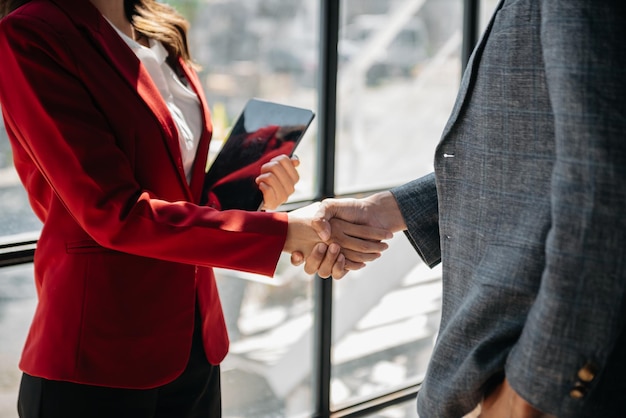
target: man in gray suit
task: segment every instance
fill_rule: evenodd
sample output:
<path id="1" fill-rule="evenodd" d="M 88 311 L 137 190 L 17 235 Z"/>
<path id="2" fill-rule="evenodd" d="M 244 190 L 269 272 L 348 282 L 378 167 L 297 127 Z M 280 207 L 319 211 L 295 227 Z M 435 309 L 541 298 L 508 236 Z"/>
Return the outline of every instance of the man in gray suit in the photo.
<path id="1" fill-rule="evenodd" d="M 481 417 L 539 417 L 543 416 L 605 418 L 626 416 L 626 2 L 622 0 L 502 0 L 467 66 L 455 106 L 435 154 L 435 173 L 396 188 L 361 199 L 327 200 L 321 204 L 318 225 L 322 239 L 327 239 L 333 217 L 405 232 L 425 263 L 431 266 L 443 262 L 443 299 L 441 327 L 423 386 L 418 397 L 418 412 L 422 418 L 459 418 L 482 405 Z M 305 269 L 309 272 L 320 268 L 320 256 L 307 259 Z"/>

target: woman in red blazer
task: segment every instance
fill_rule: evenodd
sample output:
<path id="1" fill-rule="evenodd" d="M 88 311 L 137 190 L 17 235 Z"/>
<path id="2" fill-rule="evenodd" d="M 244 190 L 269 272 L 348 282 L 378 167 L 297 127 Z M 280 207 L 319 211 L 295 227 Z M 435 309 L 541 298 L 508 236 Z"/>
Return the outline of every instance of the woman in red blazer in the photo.
<path id="1" fill-rule="evenodd" d="M 22 417 L 220 417 L 219 364 L 228 350 L 228 337 L 211 267 L 237 269 L 272 276 L 281 251 L 310 253 L 318 239 L 305 215 L 266 212 L 222 211 L 199 205 L 211 132 L 209 111 L 197 76 L 191 65 L 185 37 L 187 23 L 169 7 L 152 0 L 0 0 L 0 14 L 15 9 L 0 20 L 0 104 L 14 154 L 14 163 L 35 213 L 44 222 L 34 261 L 38 304 L 19 367 L 24 371 L 18 408 Z M 264 167 L 260 179 L 267 208 L 276 208 L 292 192 L 297 176 L 292 160 L 283 155 Z M 355 263 L 346 262 L 346 268 L 357 268 L 385 248 L 384 242 L 360 242 L 363 254 L 343 251 Z M 175 74 L 174 100 L 160 77 Z M 164 62 L 145 60 L 148 49 Z M 378 239 L 388 237 L 383 231 L 372 231 Z M 352 244 L 335 237 L 346 248 Z"/>

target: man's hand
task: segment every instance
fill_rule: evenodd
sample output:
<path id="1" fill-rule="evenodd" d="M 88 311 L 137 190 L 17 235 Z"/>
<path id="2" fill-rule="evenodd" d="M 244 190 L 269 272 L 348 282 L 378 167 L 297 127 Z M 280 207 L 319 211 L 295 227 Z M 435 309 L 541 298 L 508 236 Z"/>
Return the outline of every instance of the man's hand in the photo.
<path id="1" fill-rule="evenodd" d="M 318 232 L 322 240 L 328 240 L 332 230 L 330 222 L 334 217 L 358 225 L 366 225 L 386 230 L 392 232 L 397 232 L 406 229 L 405 223 L 397 203 L 391 192 L 386 191 L 377 193 L 368 197 L 360 199 L 327 199 L 321 202 L 318 212 L 316 213 L 313 225 Z"/>
<path id="2" fill-rule="evenodd" d="M 506 379 L 488 395 L 482 403 L 479 418 L 556 418 L 552 415 L 546 414 L 536 409 L 515 392 L 515 391 L 509 384 L 507 379 Z"/>
<path id="3" fill-rule="evenodd" d="M 283 251 L 292 253 L 292 263 L 297 266 L 306 260 L 305 271 L 309 274 L 317 272 L 322 277 L 330 277 L 341 278 L 350 270 L 355 270 L 363 267 L 366 262 L 376 259 L 389 246 L 381 240 L 390 238 L 392 234 L 388 231 L 380 228 L 366 225 L 358 225 L 338 219 L 330 220 L 333 226 L 327 240 L 322 240 L 317 231 L 313 227 L 314 217 L 319 210 L 320 204 L 318 203 L 293 211 L 289 213 L 289 225 L 286 242 Z M 293 254 L 297 254 L 302 261 L 294 260 Z"/>
<path id="4" fill-rule="evenodd" d="M 298 265 L 305 263 L 304 270 L 310 274 L 316 272 L 322 277 L 327 277 L 332 274 L 333 279 L 341 279 L 349 270 L 356 270 L 365 266 L 365 262 L 372 261 L 361 257 L 364 251 L 363 244 L 378 238 L 364 234 L 366 225 L 380 231 L 386 231 L 386 236 L 380 236 L 380 240 L 392 238 L 394 232 L 407 229 L 395 199 L 390 192 L 382 192 L 362 199 L 327 199 L 321 202 L 313 220 L 313 227 L 324 242 L 338 242 L 341 247 L 341 253 L 346 257 L 337 260 L 344 264 L 342 269 L 338 266 L 332 264 L 334 252 L 332 246 L 328 248 L 329 252 L 323 252 L 320 246 L 306 257 L 300 252 L 293 252 L 291 258 L 292 265 Z"/>

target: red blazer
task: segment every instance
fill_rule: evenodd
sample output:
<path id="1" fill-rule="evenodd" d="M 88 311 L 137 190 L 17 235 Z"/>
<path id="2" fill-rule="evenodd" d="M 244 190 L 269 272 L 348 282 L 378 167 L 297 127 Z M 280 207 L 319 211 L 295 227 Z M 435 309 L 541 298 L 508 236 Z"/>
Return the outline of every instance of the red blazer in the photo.
<path id="1" fill-rule="evenodd" d="M 211 133 L 207 104 L 196 74 L 181 61 L 179 64 L 201 100 L 205 124 L 190 185 L 185 181 L 175 124 L 144 67 L 90 2 L 69 0 L 33 0 L 0 21 L 0 102 L 13 149 L 15 166 L 28 193 L 33 210 L 44 224 L 35 255 L 35 277 L 39 301 L 19 366 L 25 373 L 46 378 L 113 387 L 150 388 L 169 382 L 184 370 L 190 349 L 196 298 L 202 314 L 204 343 L 208 360 L 215 365 L 223 359 L 229 346 L 212 267 L 237 269 L 272 276 L 286 237 L 286 214 L 222 211 L 198 205 Z"/>

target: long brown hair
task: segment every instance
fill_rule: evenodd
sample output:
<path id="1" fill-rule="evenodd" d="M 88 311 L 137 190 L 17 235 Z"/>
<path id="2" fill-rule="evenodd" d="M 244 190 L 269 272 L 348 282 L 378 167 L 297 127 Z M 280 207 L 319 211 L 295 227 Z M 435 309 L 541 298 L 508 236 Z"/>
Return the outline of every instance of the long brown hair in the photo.
<path id="1" fill-rule="evenodd" d="M 0 19 L 1 19 L 9 13 L 20 6 L 28 2 L 30 0 L 0 0 Z"/>
<path id="2" fill-rule="evenodd" d="M 187 63 L 192 64 L 191 56 L 189 48 L 187 34 L 189 27 L 189 22 L 171 6 L 154 0 L 125 0 L 124 2 L 126 15 L 134 27 L 135 31 L 142 35 L 162 42 L 169 53 L 170 57 L 182 57 Z"/>
<path id="3" fill-rule="evenodd" d="M 189 27 L 189 22 L 172 7 L 166 4 L 160 3 L 155 0 L 124 0 L 125 13 L 137 32 L 142 35 L 162 42 L 172 58 L 175 57 L 182 57 L 187 63 L 192 64 L 191 56 L 188 45 L 187 34 Z M 30 0 L 0 0 L 0 19 L 9 13 Z"/>

